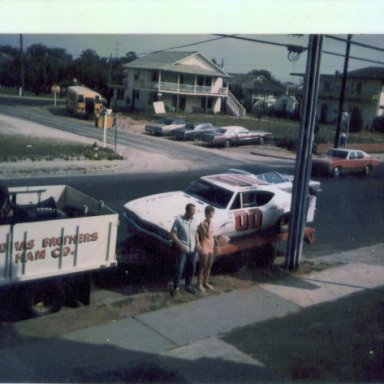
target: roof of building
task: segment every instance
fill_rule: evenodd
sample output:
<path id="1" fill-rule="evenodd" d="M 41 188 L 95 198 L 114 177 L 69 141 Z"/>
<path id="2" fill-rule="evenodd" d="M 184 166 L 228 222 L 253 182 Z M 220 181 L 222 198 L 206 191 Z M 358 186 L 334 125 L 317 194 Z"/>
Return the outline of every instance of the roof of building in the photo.
<path id="1" fill-rule="evenodd" d="M 287 88 L 278 81 L 269 79 L 262 74 L 255 74 L 249 73 L 247 74 L 232 74 L 233 78 L 234 78 L 235 82 L 242 86 L 243 89 L 249 89 L 258 91 L 271 92 L 282 92 Z"/>
<path id="2" fill-rule="evenodd" d="M 384 79 L 384 67 L 367 67 L 365 68 L 364 68 L 348 72 L 348 76 L 351 77 L 357 77 L 373 79 Z"/>
<path id="3" fill-rule="evenodd" d="M 158 70 L 181 73 L 223 77 L 229 77 L 231 76 L 202 54 L 195 51 L 184 52 L 176 51 L 164 51 L 160 52 L 154 52 L 130 62 L 125 65 L 126 68 Z M 183 65 L 184 60 L 192 56 L 196 56 L 198 55 L 207 61 L 212 65 L 212 69 L 189 65 Z"/>
<path id="4" fill-rule="evenodd" d="M 384 67 L 376 67 L 370 66 L 372 67 L 368 67 L 356 70 L 350 71 L 348 73 L 347 78 L 363 79 L 380 80 L 384 80 Z M 321 77 L 332 78 L 339 77 L 339 79 L 342 75 L 341 71 L 334 74 L 325 74 L 321 75 Z"/>

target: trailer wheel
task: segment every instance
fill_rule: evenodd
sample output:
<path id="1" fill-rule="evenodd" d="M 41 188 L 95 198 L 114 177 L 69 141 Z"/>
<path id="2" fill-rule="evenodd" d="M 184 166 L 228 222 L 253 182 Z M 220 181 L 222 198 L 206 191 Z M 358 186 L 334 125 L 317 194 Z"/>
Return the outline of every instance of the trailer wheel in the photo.
<path id="1" fill-rule="evenodd" d="M 26 308 L 31 315 L 38 317 L 46 315 L 51 313 L 58 312 L 64 304 L 65 300 L 65 294 L 63 286 L 59 283 L 47 283 L 49 284 L 40 283 L 29 287 L 25 295 L 26 304 Z"/>

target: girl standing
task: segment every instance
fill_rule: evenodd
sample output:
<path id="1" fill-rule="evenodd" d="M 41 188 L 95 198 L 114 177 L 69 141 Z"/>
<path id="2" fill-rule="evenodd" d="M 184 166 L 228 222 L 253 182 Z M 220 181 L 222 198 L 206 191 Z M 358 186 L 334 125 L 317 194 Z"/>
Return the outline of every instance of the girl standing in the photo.
<path id="1" fill-rule="evenodd" d="M 199 257 L 199 266 L 197 278 L 197 287 L 201 292 L 205 292 L 206 288 L 211 290 L 215 288 L 207 282 L 210 276 L 211 269 L 214 259 L 214 250 L 215 244 L 213 224 L 212 220 L 214 215 L 215 209 L 211 206 L 207 206 L 205 209 L 205 219 L 199 224 L 198 228 L 198 232 L 200 240 L 201 249 Z"/>

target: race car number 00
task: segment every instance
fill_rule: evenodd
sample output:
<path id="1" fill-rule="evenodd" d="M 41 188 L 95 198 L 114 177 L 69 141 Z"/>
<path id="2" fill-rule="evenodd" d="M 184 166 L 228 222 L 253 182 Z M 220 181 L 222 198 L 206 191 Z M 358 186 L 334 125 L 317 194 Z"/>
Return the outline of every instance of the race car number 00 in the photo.
<path id="1" fill-rule="evenodd" d="M 262 214 L 260 210 L 257 209 L 253 209 L 248 211 L 240 211 L 235 213 L 235 227 L 236 231 L 244 231 L 250 229 L 257 229 L 261 227 L 262 218 Z"/>

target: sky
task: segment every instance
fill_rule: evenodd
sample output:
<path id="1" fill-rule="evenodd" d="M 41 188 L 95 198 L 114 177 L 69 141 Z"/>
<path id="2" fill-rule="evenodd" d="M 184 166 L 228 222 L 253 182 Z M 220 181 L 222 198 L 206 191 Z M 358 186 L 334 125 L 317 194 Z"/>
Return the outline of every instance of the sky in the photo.
<path id="1" fill-rule="evenodd" d="M 352 42 L 360 42 L 383 49 L 383 52 L 351 45 L 350 56 L 378 61 L 382 64 L 365 62 L 351 58 L 349 62 L 349 70 L 384 65 L 384 29 L 382 21 L 384 14 L 384 2 L 373 0 L 286 0 L 282 1 L 246 0 L 128 0 L 92 1 L 92 7 L 86 2 L 51 0 L 19 0 L 11 2 L 3 0 L 3 14 L 6 10 L 0 29 L 0 45 L 19 46 L 19 35 L 23 35 L 24 49 L 33 44 L 41 44 L 51 47 L 63 48 L 76 59 L 85 49 L 93 49 L 100 57 L 123 56 L 130 50 L 139 55 L 162 49 L 172 48 L 199 42 L 205 42 L 176 49 L 186 51 L 198 51 L 219 63 L 224 63 L 224 70 L 230 73 L 246 73 L 254 69 L 267 69 L 277 80 L 298 82 L 299 78 L 290 74 L 306 72 L 306 53 L 302 54 L 296 62 L 288 61 L 286 47 L 229 38 L 219 38 L 218 34 L 235 34 L 271 43 L 307 46 L 310 32 L 325 34 L 321 64 L 321 73 L 332 74 L 343 70 L 344 58 L 329 54 L 329 52 L 345 55 L 346 44 L 328 37 L 333 36 L 345 38 L 352 33 Z"/>

